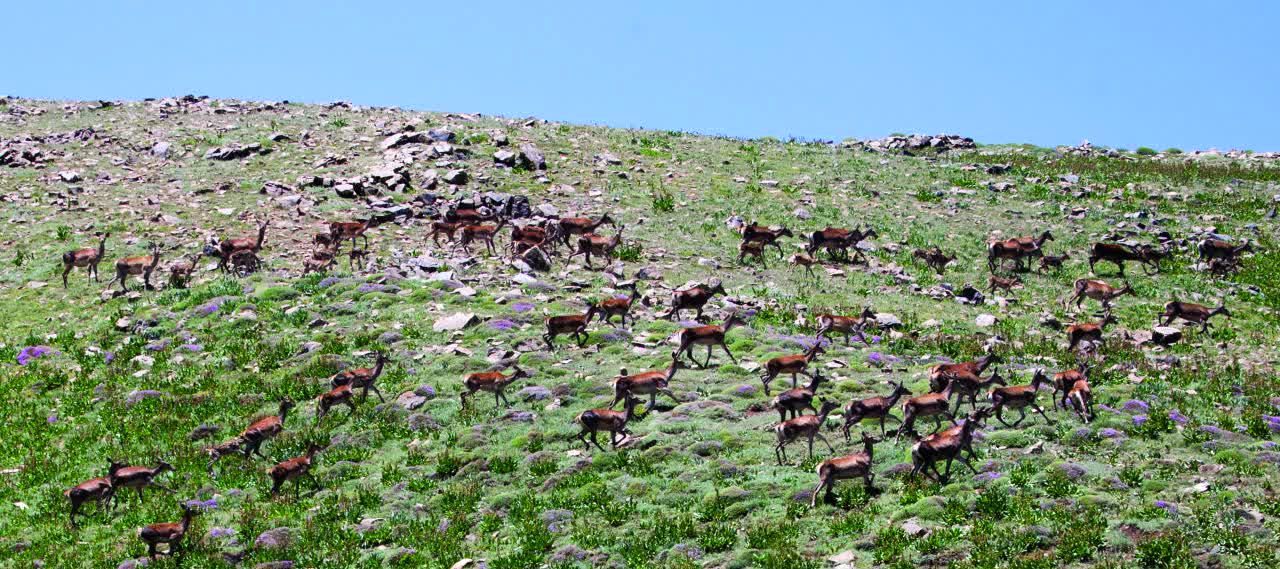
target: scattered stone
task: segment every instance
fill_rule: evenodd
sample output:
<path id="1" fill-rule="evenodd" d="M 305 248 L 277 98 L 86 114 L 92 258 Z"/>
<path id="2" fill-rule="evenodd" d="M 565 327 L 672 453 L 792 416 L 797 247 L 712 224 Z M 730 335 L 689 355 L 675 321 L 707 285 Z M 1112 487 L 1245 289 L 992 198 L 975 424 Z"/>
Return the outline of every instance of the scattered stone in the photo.
<path id="1" fill-rule="evenodd" d="M 537 171 L 546 170 L 546 161 L 544 155 L 538 148 L 531 144 L 524 144 L 520 146 L 520 153 L 518 158 L 520 166 Z"/>
<path id="2" fill-rule="evenodd" d="M 1164 346 L 1169 346 L 1174 344 L 1181 340 L 1183 335 L 1179 329 L 1173 327 L 1159 326 L 1152 329 L 1152 341 L 1157 344 Z"/>
<path id="3" fill-rule="evenodd" d="M 496 151 L 493 155 L 493 160 L 496 165 L 508 167 L 515 167 L 516 153 L 509 150 L 504 149 Z"/>
<path id="4" fill-rule="evenodd" d="M 996 322 L 996 317 L 993 315 L 984 313 L 978 316 L 975 320 L 976 326 L 981 327 L 989 327 L 993 326 Z"/>
<path id="5" fill-rule="evenodd" d="M 475 325 L 479 321 L 475 314 L 471 313 L 456 313 L 452 315 L 438 319 L 433 325 L 433 330 L 437 332 L 460 330 Z"/>

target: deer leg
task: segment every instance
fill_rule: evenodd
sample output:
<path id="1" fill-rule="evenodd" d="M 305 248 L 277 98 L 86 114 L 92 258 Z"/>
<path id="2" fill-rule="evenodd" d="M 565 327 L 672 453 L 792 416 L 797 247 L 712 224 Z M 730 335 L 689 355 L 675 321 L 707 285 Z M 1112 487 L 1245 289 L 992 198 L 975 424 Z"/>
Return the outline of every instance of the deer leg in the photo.
<path id="1" fill-rule="evenodd" d="M 62 274 L 62 278 L 64 289 L 68 288 L 67 279 L 68 274 L 72 270 L 73 266 L 71 265 L 64 265 L 64 270 Z"/>
<path id="2" fill-rule="evenodd" d="M 1053 423 L 1045 414 L 1042 408 L 1037 405 L 1033 405 L 1032 407 L 1035 411 L 1041 415 L 1048 424 L 1052 425 Z"/>
<path id="3" fill-rule="evenodd" d="M 820 477 L 818 485 L 814 489 L 811 494 L 811 508 L 816 507 L 816 502 L 818 494 L 822 490 L 824 486 L 828 486 L 828 490 L 830 491 L 830 486 L 827 479 Z"/>
<path id="4" fill-rule="evenodd" d="M 548 349 L 553 351 L 555 347 L 553 342 L 554 334 L 548 333 L 543 335 L 543 340 L 547 343 Z"/>
<path id="5" fill-rule="evenodd" d="M 729 357 L 734 364 L 736 364 L 736 359 L 730 351 L 725 343 L 721 343 L 720 345 L 725 352 Z"/>
<path id="6" fill-rule="evenodd" d="M 808 456 L 809 460 L 813 458 L 813 445 L 815 437 L 811 435 L 807 440 Z"/>
<path id="7" fill-rule="evenodd" d="M 996 417 L 999 422 L 1007 427 L 1011 427 L 1014 425 L 1011 425 L 1004 420 L 1002 414 L 1003 410 L 1003 406 L 998 405 L 994 407 L 995 411 Z"/>
<path id="8" fill-rule="evenodd" d="M 783 465 L 785 461 L 785 455 L 784 444 L 780 442 L 775 447 L 775 458 L 777 459 L 779 467 Z"/>
<path id="9" fill-rule="evenodd" d="M 828 448 L 830 453 L 834 454 L 834 448 L 830 445 L 829 441 L 825 436 L 825 435 L 820 432 L 816 432 L 816 437 L 822 440 Z"/>
<path id="10" fill-rule="evenodd" d="M 591 433 L 591 440 L 601 452 L 605 452 L 605 450 L 600 444 L 597 437 L 598 431 L 592 430 Z"/>

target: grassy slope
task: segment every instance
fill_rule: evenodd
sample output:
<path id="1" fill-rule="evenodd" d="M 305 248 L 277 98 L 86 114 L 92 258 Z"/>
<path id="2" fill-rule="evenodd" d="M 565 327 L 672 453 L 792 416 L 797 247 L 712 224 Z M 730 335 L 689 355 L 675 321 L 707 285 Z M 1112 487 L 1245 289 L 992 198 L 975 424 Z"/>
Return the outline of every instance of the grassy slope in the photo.
<path id="1" fill-rule="evenodd" d="M 537 417 L 524 423 L 481 396 L 475 409 L 459 408 L 460 376 L 487 368 L 484 354 L 538 339 L 542 315 L 580 311 L 583 297 L 559 288 L 571 280 L 587 282 L 590 299 L 610 292 L 603 277 L 584 271 L 543 275 L 546 287 L 515 285 L 510 270 L 488 260 L 457 275 L 480 292 L 466 299 L 439 283 L 354 276 L 296 278 L 315 220 L 268 235 L 267 271 L 238 283 L 203 270 L 195 287 L 104 301 L 77 271 L 68 292 L 58 288 L 58 254 L 112 230 L 107 259 L 142 252 L 149 241 L 192 254 L 205 234 L 247 234 L 257 213 L 290 220 L 293 212 L 256 191 L 267 180 L 290 182 L 330 151 L 351 158 L 320 173 L 355 176 L 378 164 L 382 128 L 417 118 L 473 141 L 463 168 L 491 179 L 465 188 L 525 193 L 567 211 L 615 212 L 644 253 L 626 268 L 655 267 L 670 286 L 718 275 L 735 299 L 761 308 L 751 327 L 731 333 L 731 348 L 743 364 L 794 351 L 810 329 L 796 323 L 805 310 L 856 310 L 866 304 L 902 317 L 908 333 L 875 346 L 831 349 L 823 361 L 843 361 L 825 395 L 841 401 L 887 391 L 886 380 L 903 379 L 916 394 L 927 388 L 924 371 L 941 357 L 968 358 L 995 332 L 1019 382 L 1031 367 L 1064 368 L 1074 364 L 1057 332 L 1036 325 L 1044 314 L 1071 321 L 1059 302 L 1088 267 L 1080 260 L 1087 244 L 1144 210 L 1177 237 L 1205 225 L 1252 238 L 1247 223 L 1269 235 L 1267 172 L 1166 169 L 1095 159 L 1070 164 L 1094 190 L 1082 198 L 1041 179 L 1066 171 L 1034 149 L 1002 147 L 934 161 L 767 140 L 746 142 L 689 135 L 376 110 L 352 111 L 293 105 L 280 113 L 159 115 L 141 103 L 65 114 L 58 104 L 19 101 L 49 112 L 0 122 L 0 137 L 63 132 L 88 126 L 115 140 L 44 146 L 67 154 L 41 170 L 0 170 L 3 215 L 0 313 L 5 323 L 0 396 L 9 406 L 0 443 L 0 482 L 0 546 L 15 552 L 6 563 L 110 566 L 143 552 L 134 528 L 178 516 L 177 500 L 217 498 L 217 507 L 199 518 L 188 566 L 223 566 L 220 556 L 273 527 L 294 528 L 292 546 L 250 551 L 249 563 L 289 558 L 304 566 L 449 565 L 461 557 L 486 558 L 490 567 L 523 567 L 566 558 L 566 566 L 824 566 L 822 558 L 851 549 L 860 565 L 964 562 L 976 566 L 1092 564 L 1215 556 L 1232 567 L 1267 562 L 1274 523 L 1256 524 L 1236 514 L 1269 507 L 1277 470 L 1264 415 L 1274 415 L 1275 258 L 1269 245 L 1241 275 L 1219 282 L 1193 270 L 1185 251 L 1158 276 L 1130 275 L 1137 293 L 1118 302 L 1122 328 L 1143 330 L 1172 295 L 1211 304 L 1224 297 L 1235 316 L 1165 352 L 1140 351 L 1112 341 L 1094 377 L 1098 402 L 1118 410 L 1132 397 L 1148 403 L 1150 420 L 1138 427 L 1129 412 L 1103 410 L 1088 428 L 1062 411 L 1018 429 L 990 427 L 978 447 L 992 475 L 960 475 L 946 488 L 882 474 L 873 499 L 842 483 L 840 507 L 806 508 L 815 460 L 776 466 L 763 393 L 740 394 L 741 385 L 759 386 L 757 374 L 735 364 L 682 372 L 673 386 L 684 403 L 641 421 L 631 450 L 579 454 L 572 418 L 583 409 L 607 404 L 616 370 L 661 367 L 677 324 L 653 319 L 663 308 L 645 309 L 629 335 L 595 324 L 588 349 L 528 350 L 519 360 L 556 399 L 514 404 Z M 1009 306 L 968 307 L 918 294 L 885 268 L 897 264 L 926 289 L 940 280 L 909 257 L 913 247 L 936 244 L 961 253 L 944 282 L 985 284 L 984 242 L 992 229 L 1022 235 L 1044 228 L 1058 237 L 1048 247 L 1076 258 L 1058 274 L 1030 275 Z M 843 266 L 844 276 L 811 280 L 771 255 L 769 269 L 736 266 L 736 236 L 723 222 L 734 214 L 802 229 L 867 223 L 879 230 L 873 270 Z M 212 479 L 190 430 L 210 423 L 229 436 L 286 395 L 302 403 L 265 451 L 274 461 L 294 456 L 312 439 L 331 442 L 316 467 L 325 490 L 301 500 L 268 498 L 267 461 L 224 460 Z M 428 385 L 439 395 L 415 413 L 369 404 L 317 423 L 311 401 L 337 366 L 382 345 L 394 331 L 393 362 L 380 384 L 389 396 Z M 138 463 L 164 458 L 178 468 L 164 477 L 178 494 L 149 493 L 144 505 L 128 498 L 112 517 L 95 513 L 69 532 L 62 489 L 101 473 L 111 456 Z M 550 186 L 527 172 L 492 169 L 489 133 L 537 144 L 548 155 Z M 373 231 L 379 266 L 430 251 L 421 221 Z M 310 130 L 312 144 L 276 143 L 272 154 L 228 163 L 200 158 L 212 146 Z M 453 335 L 432 332 L 436 317 L 461 310 L 516 323 L 511 329 L 486 323 Z M 64 211 L 50 194 L 67 189 L 53 174 L 67 168 L 83 174 L 82 211 Z M 320 218 L 362 217 L 355 205 L 312 187 Z M 884 473 L 910 458 L 904 441 L 877 447 L 877 469 Z M 28 367 L 14 364 L 19 348 L 40 343 L 60 350 Z M 1016 162 L 1011 174 L 991 177 L 962 167 L 986 161 Z M 145 152 L 158 138 L 175 142 L 175 157 L 163 162 Z M 986 179 L 1016 182 L 1018 190 L 998 195 L 978 186 Z M 619 155 L 625 164 L 597 169 L 591 157 L 602 150 Z M 869 363 L 873 351 L 901 359 L 888 374 Z M 165 394 L 130 406 L 126 396 L 144 388 Z M 125 316 L 153 326 L 123 333 L 114 324 Z M 910 538 L 900 528 L 911 517 L 931 533 Z M 982 312 L 1000 317 L 994 331 L 973 325 Z M 1190 418 L 1184 426 L 1163 419 L 1173 409 Z M 674 212 L 656 206 L 665 193 L 674 197 Z M 381 291 L 359 286 L 373 280 L 396 288 Z M 213 528 L 232 528 L 234 538 L 210 536 Z M 1171 353 L 1182 359 L 1178 368 L 1157 360 Z M 385 519 L 368 531 L 357 527 L 367 518 Z M 796 222 L 797 206 L 814 218 Z M 718 271 L 694 262 L 715 259 Z"/>

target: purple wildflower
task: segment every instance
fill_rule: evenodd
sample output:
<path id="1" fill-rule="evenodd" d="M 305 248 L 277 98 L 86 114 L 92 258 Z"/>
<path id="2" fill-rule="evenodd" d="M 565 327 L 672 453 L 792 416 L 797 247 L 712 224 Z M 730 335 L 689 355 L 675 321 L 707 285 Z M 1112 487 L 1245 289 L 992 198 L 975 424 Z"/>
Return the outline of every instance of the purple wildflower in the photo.
<path id="1" fill-rule="evenodd" d="M 166 349 L 169 345 L 170 341 L 166 339 L 162 339 L 148 344 L 143 348 L 148 351 L 157 352 Z"/>
<path id="2" fill-rule="evenodd" d="M 126 397 L 125 402 L 127 406 L 131 407 L 145 400 L 145 399 L 162 397 L 163 393 L 157 390 L 146 389 L 142 390 L 136 390 L 129 393 Z"/>
<path id="3" fill-rule="evenodd" d="M 1135 415 L 1132 419 L 1134 426 L 1141 426 L 1147 422 L 1148 418 L 1146 415 Z"/>
<path id="4" fill-rule="evenodd" d="M 631 334 L 628 330 L 621 328 L 616 328 L 602 335 L 602 339 L 609 343 L 625 342 L 630 340 Z"/>
<path id="5" fill-rule="evenodd" d="M 1171 514 L 1177 514 L 1177 505 L 1161 500 L 1155 500 L 1155 507 L 1162 509 Z"/>
<path id="6" fill-rule="evenodd" d="M 753 385 L 745 384 L 739 386 L 734 390 L 736 395 L 743 396 L 749 396 L 753 395 L 757 392 L 757 388 Z"/>
<path id="7" fill-rule="evenodd" d="M 1074 434 L 1075 438 L 1082 439 L 1088 439 L 1092 434 L 1092 430 L 1087 427 L 1082 427 L 1076 429 L 1073 434 Z"/>
<path id="8" fill-rule="evenodd" d="M 1229 435 L 1229 432 L 1222 429 L 1214 425 L 1202 425 L 1199 429 L 1203 432 L 1211 435 L 1215 437 L 1220 438 Z"/>
<path id="9" fill-rule="evenodd" d="M 201 314 L 207 316 L 212 314 L 217 311 L 221 308 L 221 304 L 216 301 L 215 302 L 211 302 L 199 308 L 198 311 Z"/>
<path id="10" fill-rule="evenodd" d="M 24 347 L 17 356 L 17 363 L 22 366 L 25 366 L 32 361 L 48 354 L 57 352 L 54 348 L 42 345 Z"/>
<path id="11" fill-rule="evenodd" d="M 48 414 L 47 421 L 48 424 L 52 424 L 56 423 L 59 419 L 58 415 L 55 413 L 53 413 L 49 415 Z"/>
<path id="12" fill-rule="evenodd" d="M 1272 451 L 1263 451 L 1256 453 L 1255 462 L 1262 462 L 1276 464 L 1280 464 L 1280 454 Z"/>
<path id="13" fill-rule="evenodd" d="M 211 498 L 208 500 L 201 500 L 195 499 L 186 501 L 186 505 L 191 508 L 203 510 L 213 510 L 218 508 L 217 498 Z"/>
<path id="14" fill-rule="evenodd" d="M 191 352 L 199 352 L 203 351 L 202 345 L 191 343 L 181 345 L 181 349 Z"/>
<path id="15" fill-rule="evenodd" d="M 1271 441 L 1267 441 L 1262 444 L 1262 448 L 1270 450 L 1275 448 L 1280 445 L 1275 442 Z"/>
<path id="16" fill-rule="evenodd" d="M 105 352 L 104 355 L 104 359 L 105 363 L 111 363 L 115 358 L 115 353 L 113 352 Z"/>
<path id="17" fill-rule="evenodd" d="M 1191 419 L 1183 414 L 1181 414 L 1177 409 L 1169 411 L 1168 415 L 1169 419 L 1180 425 L 1186 424 Z"/>
<path id="18" fill-rule="evenodd" d="M 386 291 L 387 287 L 383 285 L 375 283 L 365 283 L 360 285 L 356 290 L 361 293 L 382 292 Z"/>
<path id="19" fill-rule="evenodd" d="M 1262 419 L 1266 422 L 1269 429 L 1274 433 L 1280 433 L 1280 416 L 1274 416 L 1262 415 Z"/>
<path id="20" fill-rule="evenodd" d="M 882 337 L 878 335 L 873 335 L 870 339 L 870 343 L 874 344 L 878 344 L 882 342 Z"/>
<path id="21" fill-rule="evenodd" d="M 1124 403 L 1122 408 L 1125 411 L 1137 413 L 1147 413 L 1149 410 L 1149 405 L 1143 401 L 1135 399 L 1130 399 Z"/>
<path id="22" fill-rule="evenodd" d="M 232 537 L 234 536 L 236 532 L 233 528 L 219 527 L 212 527 L 208 533 L 209 537 L 214 539 Z"/>
<path id="23" fill-rule="evenodd" d="M 519 303 L 514 303 L 511 307 L 514 312 L 519 313 L 524 313 L 532 310 L 536 307 L 533 303 L 525 302 L 517 302 Z"/>
<path id="24" fill-rule="evenodd" d="M 329 288 L 330 287 L 341 282 L 342 279 L 337 277 L 326 277 L 317 283 L 317 287 L 321 289 Z"/>
<path id="25" fill-rule="evenodd" d="M 1120 438 L 1124 436 L 1122 432 L 1112 428 L 1104 428 L 1099 431 L 1099 436 L 1109 439 Z"/>
<path id="26" fill-rule="evenodd" d="M 999 479 L 1003 477 L 1003 473 L 996 471 L 990 471 L 986 472 L 983 472 L 977 475 L 975 479 L 981 482 L 991 482 Z"/>
<path id="27" fill-rule="evenodd" d="M 443 533 L 447 532 L 450 527 L 450 522 L 448 518 L 443 518 L 439 523 L 437 529 L 436 527 L 438 533 Z"/>
<path id="28" fill-rule="evenodd" d="M 868 363 L 875 366 L 882 366 L 886 361 L 885 357 L 879 352 L 870 352 L 867 357 Z"/>
<path id="29" fill-rule="evenodd" d="M 1075 463 L 1063 463 L 1058 466 L 1060 470 L 1069 480 L 1077 480 L 1083 477 L 1087 472 L 1085 468 Z"/>
<path id="30" fill-rule="evenodd" d="M 497 320 L 493 320 L 488 323 L 489 328 L 494 330 L 505 331 L 515 328 L 518 324 L 513 321 L 508 319 L 501 319 Z"/>

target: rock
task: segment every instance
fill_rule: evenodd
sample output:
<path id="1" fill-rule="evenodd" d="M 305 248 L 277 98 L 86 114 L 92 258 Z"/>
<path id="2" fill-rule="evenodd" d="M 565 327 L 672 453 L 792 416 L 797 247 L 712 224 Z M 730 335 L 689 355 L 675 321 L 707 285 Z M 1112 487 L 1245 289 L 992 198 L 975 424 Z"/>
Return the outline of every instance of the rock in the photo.
<path id="1" fill-rule="evenodd" d="M 606 165 L 621 165 L 622 161 L 619 157 L 611 153 L 606 152 L 597 154 L 594 156 L 594 160 L 597 164 Z"/>
<path id="2" fill-rule="evenodd" d="M 451 566 L 450 569 L 464 569 L 471 566 L 474 561 L 470 558 L 463 558 Z"/>
<path id="3" fill-rule="evenodd" d="M 975 320 L 976 326 L 981 327 L 989 327 L 993 326 L 996 322 L 996 317 L 993 315 L 984 313 L 978 316 Z"/>
<path id="4" fill-rule="evenodd" d="M 493 157 L 494 163 L 501 166 L 512 167 L 515 165 L 516 153 L 509 150 L 504 149 L 494 152 Z"/>
<path id="5" fill-rule="evenodd" d="M 396 404 L 408 410 L 416 410 L 427 402 L 427 398 L 417 394 L 412 391 L 408 391 L 399 395 L 396 400 Z"/>
<path id="6" fill-rule="evenodd" d="M 557 207 L 548 203 L 539 204 L 535 209 L 541 216 L 551 218 L 555 218 L 559 217 L 559 211 Z"/>
<path id="7" fill-rule="evenodd" d="M 852 564 L 856 557 L 855 553 L 851 550 L 846 550 L 837 554 L 827 558 L 828 561 L 835 564 Z"/>
<path id="8" fill-rule="evenodd" d="M 384 139 L 380 146 L 382 150 L 388 150 L 405 144 L 426 142 L 427 138 L 424 133 L 416 132 L 401 132 Z"/>
<path id="9" fill-rule="evenodd" d="M 545 387 L 535 385 L 531 385 L 523 388 L 517 392 L 517 396 L 526 401 L 538 401 L 550 399 L 553 396 L 552 391 Z"/>
<path id="10" fill-rule="evenodd" d="M 1173 345 L 1182 339 L 1182 332 L 1176 328 L 1164 326 L 1159 326 L 1152 329 L 1152 341 L 1159 345 L 1166 346 Z"/>
<path id="11" fill-rule="evenodd" d="M 254 546 L 261 549 L 282 549 L 290 547 L 296 538 L 296 533 L 292 528 L 286 527 L 278 527 L 266 531 L 257 536 L 254 542 Z"/>
<path id="12" fill-rule="evenodd" d="M 538 148 L 531 144 L 524 144 L 520 146 L 520 153 L 518 159 L 520 165 L 531 170 L 546 170 L 546 163 L 544 155 Z"/>
<path id="13" fill-rule="evenodd" d="M 446 142 L 453 143 L 456 139 L 455 133 L 450 130 L 441 128 L 435 128 L 427 131 L 426 135 L 431 140 L 437 142 Z"/>
<path id="14" fill-rule="evenodd" d="M 155 143 L 150 151 L 153 156 L 164 159 L 168 158 L 170 154 L 171 143 L 164 141 Z"/>
<path id="15" fill-rule="evenodd" d="M 882 328 L 900 328 L 903 324 L 899 317 L 893 314 L 887 313 L 877 313 L 875 316 L 875 320 L 878 326 Z"/>
<path id="16" fill-rule="evenodd" d="M 266 153 L 260 144 L 255 143 L 248 145 L 232 145 L 224 147 L 213 148 L 206 152 L 204 156 L 205 159 L 223 161 L 234 160 L 244 158 L 256 153 Z"/>
<path id="17" fill-rule="evenodd" d="M 448 184 L 457 185 L 467 184 L 468 178 L 468 174 L 462 170 L 455 169 L 447 172 L 442 179 Z"/>
<path id="18" fill-rule="evenodd" d="M 77 172 L 73 171 L 66 170 L 58 172 L 58 176 L 60 180 L 66 183 L 73 183 L 81 181 L 82 179 L 81 175 Z"/>
<path id="19" fill-rule="evenodd" d="M 433 330 L 437 332 L 461 330 L 478 323 L 478 318 L 472 313 L 456 313 L 452 315 L 438 319 L 433 325 Z"/>
<path id="20" fill-rule="evenodd" d="M 797 208 L 793 211 L 793 215 L 798 219 L 803 220 L 808 220 L 812 218 L 812 214 L 808 210 L 804 208 Z"/>
<path id="21" fill-rule="evenodd" d="M 917 519 L 913 517 L 903 522 L 900 527 L 908 535 L 914 537 L 922 536 L 928 533 L 927 529 L 920 525 Z"/>

